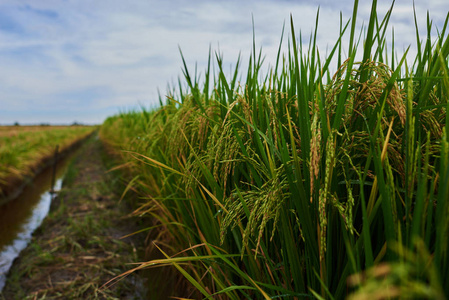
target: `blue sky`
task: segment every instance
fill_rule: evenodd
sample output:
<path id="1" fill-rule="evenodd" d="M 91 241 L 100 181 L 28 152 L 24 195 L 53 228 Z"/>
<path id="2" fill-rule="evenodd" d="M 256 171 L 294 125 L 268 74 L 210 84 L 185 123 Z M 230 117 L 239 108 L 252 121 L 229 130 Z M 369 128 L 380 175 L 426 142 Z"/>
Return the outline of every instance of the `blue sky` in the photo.
<path id="1" fill-rule="evenodd" d="M 283 24 L 292 14 L 297 31 L 301 30 L 307 38 L 315 23 L 316 10 L 320 5 L 320 20 L 318 34 L 318 46 L 323 53 L 337 38 L 340 10 L 345 21 L 351 17 L 353 2 L 348 0 L 334 1 L 326 0 L 304 1 L 271 0 L 247 1 L 236 0 L 216 1 L 95 0 L 27 0 L 1 0 L 0 5 L 0 124 L 11 124 L 17 121 L 21 124 L 40 123 L 69 124 L 75 121 L 92 124 L 101 123 L 107 116 L 142 105 L 146 107 L 156 107 L 158 102 L 157 88 L 164 93 L 168 83 L 176 81 L 181 74 L 182 63 L 178 48 L 180 46 L 190 68 L 194 69 L 195 61 L 200 71 L 204 69 L 207 59 L 209 47 L 224 54 L 225 64 L 231 66 L 241 52 L 244 63 L 248 58 L 252 43 L 252 15 L 254 15 L 257 47 L 263 47 L 267 65 L 274 62 Z M 412 0 L 397 0 L 394 8 L 391 24 L 395 31 L 396 48 L 399 52 L 411 44 L 413 54 L 415 41 Z M 449 9 L 447 0 L 415 1 L 420 31 L 425 32 L 427 10 L 437 28 L 441 28 Z M 360 0 L 358 20 L 359 25 L 368 20 L 371 2 Z M 382 16 L 390 5 L 390 1 L 379 1 L 378 10 Z"/>

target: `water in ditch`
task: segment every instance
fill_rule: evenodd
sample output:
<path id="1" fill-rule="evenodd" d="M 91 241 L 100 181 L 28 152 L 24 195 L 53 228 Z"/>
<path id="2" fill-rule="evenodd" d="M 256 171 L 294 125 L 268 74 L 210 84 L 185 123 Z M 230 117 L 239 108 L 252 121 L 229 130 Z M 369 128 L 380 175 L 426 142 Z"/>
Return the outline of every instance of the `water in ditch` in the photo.
<path id="1" fill-rule="evenodd" d="M 5 284 L 7 274 L 14 260 L 18 257 L 20 253 L 28 244 L 31 239 L 32 233 L 39 227 L 49 211 L 52 198 L 50 191 L 54 180 L 54 189 L 56 192 L 61 188 L 63 176 L 67 168 L 69 162 L 75 154 L 76 150 L 58 161 L 55 171 L 55 177 L 53 180 L 53 175 L 54 171 L 52 166 L 45 169 L 29 184 L 25 188 L 21 194 L 16 198 L 7 203 L 0 206 L 0 293 Z"/>

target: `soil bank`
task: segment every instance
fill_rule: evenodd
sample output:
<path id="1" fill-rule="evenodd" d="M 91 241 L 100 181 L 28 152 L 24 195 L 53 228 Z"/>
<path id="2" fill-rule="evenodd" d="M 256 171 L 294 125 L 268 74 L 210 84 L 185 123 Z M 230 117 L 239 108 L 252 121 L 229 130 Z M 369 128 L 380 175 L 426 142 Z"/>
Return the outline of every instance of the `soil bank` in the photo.
<path id="1" fill-rule="evenodd" d="M 48 167 L 54 164 L 56 159 L 59 159 L 64 156 L 73 151 L 77 148 L 90 137 L 97 134 L 93 129 L 92 132 L 78 138 L 73 141 L 67 145 L 57 150 L 57 158 L 55 156 L 54 152 L 42 157 L 37 161 L 35 161 L 33 165 L 29 166 L 30 170 L 29 169 L 30 174 L 26 175 L 16 174 L 11 174 L 8 179 L 4 182 L 0 183 L 0 205 L 4 204 L 15 199 L 32 180 L 37 176 L 44 170 Z"/>

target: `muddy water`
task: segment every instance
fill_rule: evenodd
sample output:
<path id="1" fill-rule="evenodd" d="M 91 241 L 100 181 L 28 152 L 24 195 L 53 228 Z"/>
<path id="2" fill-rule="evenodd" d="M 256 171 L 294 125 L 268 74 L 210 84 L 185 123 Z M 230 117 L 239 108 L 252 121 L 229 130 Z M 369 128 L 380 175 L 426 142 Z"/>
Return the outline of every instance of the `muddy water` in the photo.
<path id="1" fill-rule="evenodd" d="M 50 193 L 53 175 L 53 166 L 47 168 L 34 179 L 23 191 L 17 198 L 1 206 L 0 207 L 0 291 L 3 289 L 8 271 L 11 266 L 13 261 L 27 245 L 31 238 L 32 234 L 40 225 L 45 217 L 48 213 L 50 207 L 52 196 Z M 59 190 L 62 184 L 62 178 L 67 168 L 69 161 L 74 157 L 76 150 L 70 154 L 58 160 L 55 179 L 55 191 Z"/>

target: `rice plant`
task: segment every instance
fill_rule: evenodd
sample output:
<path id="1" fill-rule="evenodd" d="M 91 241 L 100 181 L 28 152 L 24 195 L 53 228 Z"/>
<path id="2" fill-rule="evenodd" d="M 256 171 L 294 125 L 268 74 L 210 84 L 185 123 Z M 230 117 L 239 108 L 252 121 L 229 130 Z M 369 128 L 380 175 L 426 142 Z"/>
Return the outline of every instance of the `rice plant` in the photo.
<path id="1" fill-rule="evenodd" d="M 446 31 L 449 14 L 436 40 L 431 40 L 429 20 L 427 41 L 422 44 L 416 24 L 416 46 L 418 53 L 412 64 L 406 60 L 407 51 L 397 61 L 387 55 L 385 34 L 393 7 L 380 19 L 376 4 L 374 0 L 364 39 L 358 41 L 355 23 L 359 3 L 355 0 L 352 19 L 340 26 L 341 30 L 329 55 L 322 58 L 316 47 L 317 30 L 310 36 L 310 46 L 306 51 L 296 33 L 292 18 L 287 53 L 282 53 L 282 38 L 274 67 L 261 79 L 263 56 L 253 48 L 244 82 L 238 82 L 240 59 L 230 79 L 223 71 L 223 58 L 216 53 L 216 68 L 212 68 L 212 54 L 204 78 L 192 77 L 184 61 L 184 75 L 188 90 L 181 83 L 178 93 L 168 93 L 167 102 L 158 109 L 125 112 L 107 119 L 101 129 L 102 140 L 121 152 L 124 161 L 134 175 L 128 186 L 141 194 L 142 205 L 135 213 L 148 219 L 148 231 L 157 231 L 159 235 L 148 244 L 153 251 L 161 252 L 167 258 L 147 261 L 131 271 L 163 265 L 172 265 L 191 283 L 191 294 L 180 295 L 222 299 L 270 299 L 275 298 L 366 299 L 366 295 L 373 295 L 379 299 L 399 297 L 447 298 L 449 294 L 448 232 L 449 228 L 449 146 L 447 112 L 449 89 L 449 39 Z M 348 57 L 342 56 L 342 39 L 349 34 Z M 331 74 L 330 65 L 337 60 L 336 74 Z M 363 51 L 362 61 L 355 61 L 357 51 Z"/>

